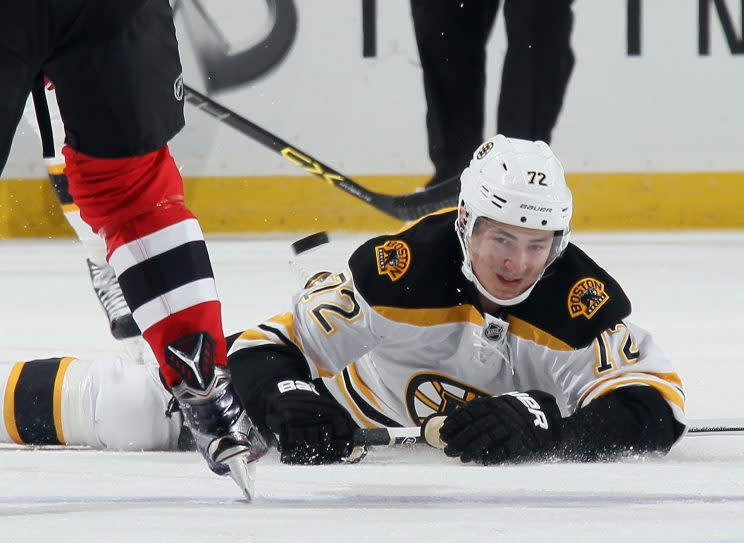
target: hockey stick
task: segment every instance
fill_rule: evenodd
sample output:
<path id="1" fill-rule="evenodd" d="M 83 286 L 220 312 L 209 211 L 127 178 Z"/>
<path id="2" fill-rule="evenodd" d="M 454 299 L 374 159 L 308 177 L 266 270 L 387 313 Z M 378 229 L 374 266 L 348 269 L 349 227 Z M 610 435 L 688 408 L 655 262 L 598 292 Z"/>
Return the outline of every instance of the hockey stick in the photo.
<path id="1" fill-rule="evenodd" d="M 440 448 L 436 442 L 436 437 L 423 438 L 421 427 L 407 427 L 391 428 L 360 429 L 355 432 L 354 439 L 354 445 L 381 446 L 412 445 L 418 443 L 426 443 L 434 447 Z M 703 419 L 689 421 L 687 436 L 735 435 L 744 436 L 744 419 Z M 439 434 L 436 426 L 434 435 Z M 432 422 L 440 417 L 435 417 Z"/>
<path id="2" fill-rule="evenodd" d="M 459 178 L 453 178 L 435 186 L 422 191 L 403 195 L 392 195 L 382 194 L 368 190 L 356 182 L 241 116 L 188 86 L 184 84 L 184 95 L 187 102 L 204 111 L 213 117 L 278 153 L 291 163 L 323 179 L 354 197 L 395 218 L 404 221 L 415 220 L 424 215 L 448 206 L 455 205 L 459 189 Z"/>

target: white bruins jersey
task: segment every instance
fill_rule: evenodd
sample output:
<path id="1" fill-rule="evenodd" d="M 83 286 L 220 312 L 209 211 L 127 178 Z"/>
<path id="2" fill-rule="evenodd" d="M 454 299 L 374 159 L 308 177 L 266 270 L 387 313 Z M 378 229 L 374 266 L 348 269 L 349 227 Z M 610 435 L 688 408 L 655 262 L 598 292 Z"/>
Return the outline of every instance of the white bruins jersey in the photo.
<path id="1" fill-rule="evenodd" d="M 299 349 L 307 360 L 312 377 L 318 379 L 362 428 L 420 425 L 429 415 L 446 413 L 475 397 L 536 389 L 554 394 L 564 417 L 618 387 L 637 385 L 653 387 L 665 398 L 682 430 L 685 424 L 685 400 L 681 378 L 647 331 L 627 321 L 632 306 L 617 282 L 577 247 L 570 243 L 563 256 L 550 267 L 526 300 L 493 316 L 480 311 L 476 289 L 461 273 L 462 253 L 454 230 L 455 212 L 447 210 L 428 216 L 399 233 L 373 238 L 359 247 L 350 258 L 348 267 L 294 296 L 293 311 L 273 317 L 256 328 L 241 333 L 229 353 L 271 342 Z"/>

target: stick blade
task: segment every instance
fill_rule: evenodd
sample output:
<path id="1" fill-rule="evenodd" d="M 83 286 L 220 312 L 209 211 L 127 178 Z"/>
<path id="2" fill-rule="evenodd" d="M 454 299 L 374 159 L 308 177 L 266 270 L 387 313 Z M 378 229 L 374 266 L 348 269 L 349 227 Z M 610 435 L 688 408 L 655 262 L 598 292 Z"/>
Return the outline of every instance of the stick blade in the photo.
<path id="1" fill-rule="evenodd" d="M 454 177 L 433 187 L 405 195 L 391 197 L 390 205 L 384 211 L 400 220 L 409 221 L 416 220 L 425 215 L 449 207 L 456 206 L 460 189 L 460 182 L 459 177 Z"/>

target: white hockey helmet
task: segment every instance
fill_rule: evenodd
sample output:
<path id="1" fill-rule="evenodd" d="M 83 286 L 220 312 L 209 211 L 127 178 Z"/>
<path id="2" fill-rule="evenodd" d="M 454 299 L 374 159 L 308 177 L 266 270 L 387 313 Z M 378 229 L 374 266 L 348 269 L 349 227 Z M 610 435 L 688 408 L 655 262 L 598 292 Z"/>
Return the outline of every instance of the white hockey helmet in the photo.
<path id="1" fill-rule="evenodd" d="M 455 225 L 461 244 L 464 258 L 462 270 L 466 278 L 475 284 L 481 294 L 493 302 L 503 306 L 514 305 L 526 299 L 546 269 L 565 249 L 569 241 L 572 210 L 572 194 L 566 182 L 563 167 L 546 143 L 509 138 L 498 135 L 482 143 L 475 152 L 469 166 L 462 172 L 458 219 Z M 482 216 L 508 225 L 555 232 L 550 252 L 541 274 L 528 288 L 517 296 L 509 299 L 499 299 L 487 291 L 473 272 L 470 251 L 470 243 L 475 225 Z"/>

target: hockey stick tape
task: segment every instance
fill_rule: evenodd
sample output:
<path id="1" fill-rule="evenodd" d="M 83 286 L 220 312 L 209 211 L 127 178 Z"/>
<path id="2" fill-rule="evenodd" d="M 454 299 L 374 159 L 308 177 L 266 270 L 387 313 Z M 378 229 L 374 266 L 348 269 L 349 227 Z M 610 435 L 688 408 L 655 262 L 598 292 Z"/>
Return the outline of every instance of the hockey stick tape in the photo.
<path id="1" fill-rule="evenodd" d="M 425 440 L 430 446 L 441 449 L 445 449 L 446 443 L 440 438 L 440 430 L 446 420 L 446 416 L 435 416 L 428 419 L 425 423 L 423 429 L 423 435 Z"/>

